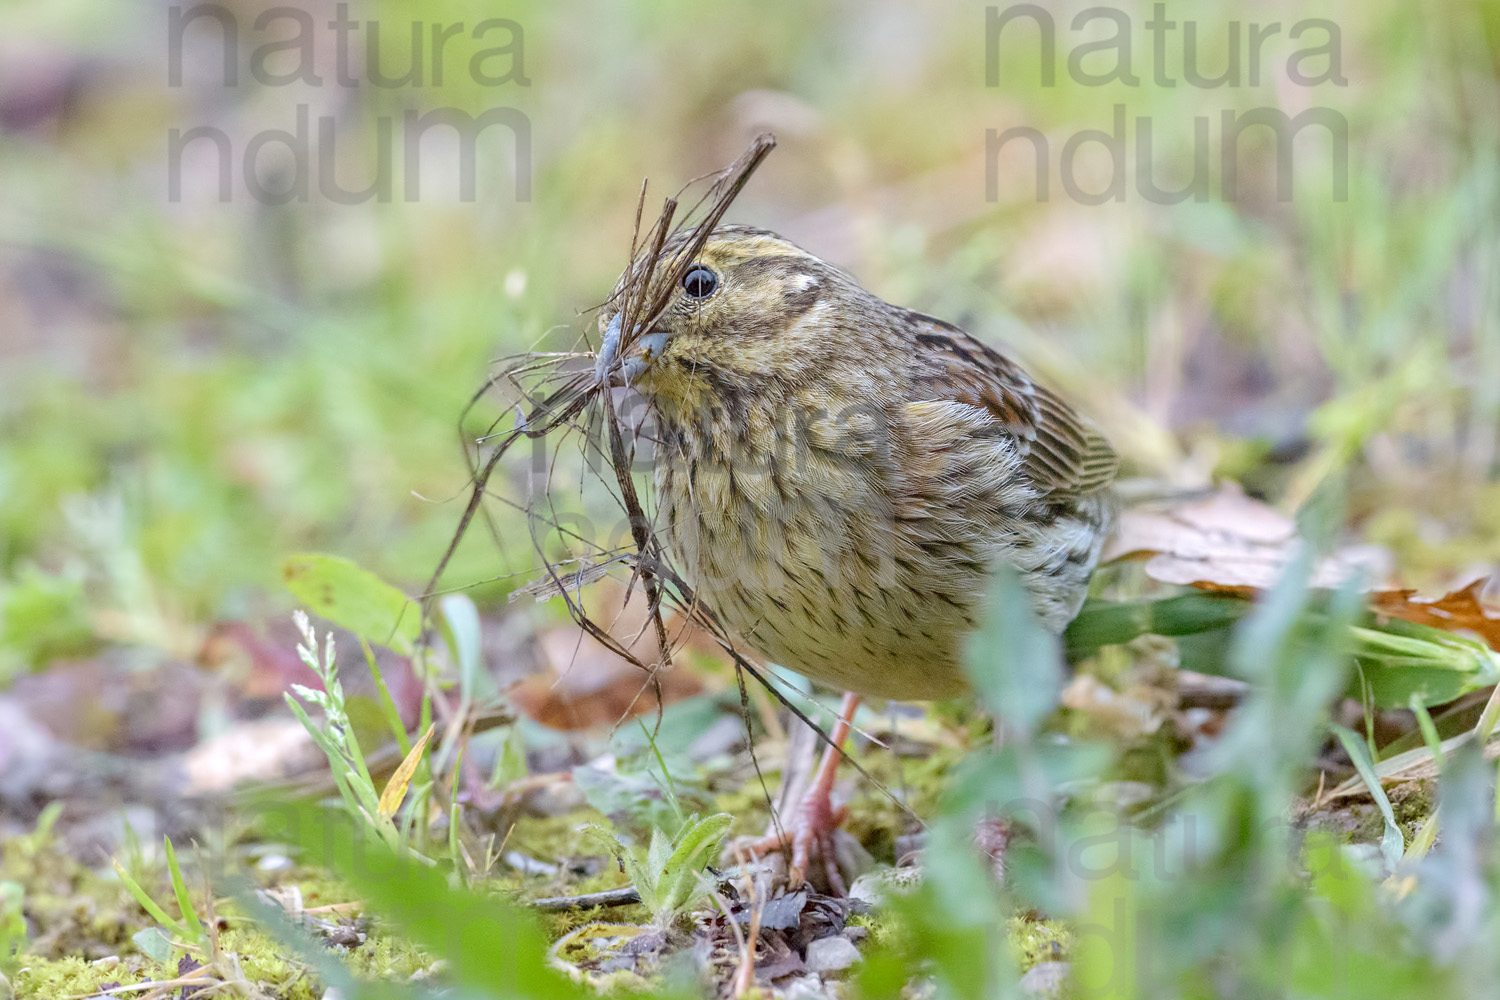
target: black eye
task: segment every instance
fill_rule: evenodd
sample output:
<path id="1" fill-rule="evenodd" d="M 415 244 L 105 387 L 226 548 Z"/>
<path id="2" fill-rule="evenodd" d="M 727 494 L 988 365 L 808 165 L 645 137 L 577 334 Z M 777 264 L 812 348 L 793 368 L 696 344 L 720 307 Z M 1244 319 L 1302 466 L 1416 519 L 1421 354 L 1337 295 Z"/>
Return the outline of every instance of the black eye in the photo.
<path id="1" fill-rule="evenodd" d="M 702 299 L 711 295 L 717 288 L 719 279 L 716 273 L 710 268 L 701 264 L 695 264 L 687 270 L 682 279 L 682 286 L 687 296 L 693 299 Z"/>

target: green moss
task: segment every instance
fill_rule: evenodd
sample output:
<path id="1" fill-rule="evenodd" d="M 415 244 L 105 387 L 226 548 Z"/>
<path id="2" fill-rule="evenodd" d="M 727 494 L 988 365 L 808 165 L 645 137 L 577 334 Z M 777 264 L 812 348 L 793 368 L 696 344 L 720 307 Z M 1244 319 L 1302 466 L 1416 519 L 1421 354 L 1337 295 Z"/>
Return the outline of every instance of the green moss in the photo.
<path id="1" fill-rule="evenodd" d="M 565 865 L 566 860 L 588 857 L 600 857 L 605 853 L 600 844 L 580 829 L 589 824 L 610 825 L 607 819 L 592 808 L 585 808 L 557 817 L 522 817 L 510 832 L 508 847 L 551 864 Z M 585 894 L 623 887 L 629 881 L 613 862 L 607 859 L 595 874 L 579 877 L 564 871 L 555 876 L 542 877 L 521 873 L 502 865 L 497 867 L 489 880 L 478 888 L 521 903 L 542 897 Z M 637 904 L 628 907 L 594 908 L 537 915 L 546 934 L 554 940 L 576 928 L 597 920 L 643 922 L 651 919 L 644 907 Z"/>
<path id="2" fill-rule="evenodd" d="M 615 923 L 647 923 L 653 917 L 644 905 L 638 904 L 620 907 L 595 907 L 540 915 L 544 929 L 550 939 L 555 940 L 575 929 L 593 922 L 604 921 Z M 607 879 L 603 876 L 597 876 L 579 883 L 569 894 L 580 894 L 599 891 L 624 885 L 624 880 L 616 876 L 612 884 L 603 884 Z"/>
<path id="3" fill-rule="evenodd" d="M 14 984 L 17 997 L 49 998 L 90 995 L 109 982 L 127 984 L 176 975 L 175 965 L 158 966 L 140 954 L 131 936 L 154 924 L 111 872 L 94 872 L 66 855 L 56 838 L 14 838 L 0 855 L 0 877 L 23 884 L 27 911 L 34 933 Z M 237 956 L 242 974 L 262 991 L 281 1000 L 316 1000 L 324 990 L 302 963 L 288 956 L 285 948 L 242 914 L 234 903 L 221 904 L 215 913 L 227 926 L 220 934 L 220 948 Z M 379 924 L 363 945 L 341 956 L 355 974 L 369 979 L 403 980 L 433 967 L 433 958 Z M 347 886 L 317 870 L 298 868 L 283 874 L 276 883 L 297 886 L 307 908 L 351 901 L 355 896 Z M 141 871 L 142 882 L 171 913 L 177 912 L 162 872 Z M 116 955 L 120 961 L 96 966 L 90 961 Z"/>
<path id="4" fill-rule="evenodd" d="M 110 983 L 132 984 L 146 980 L 149 976 L 141 974 L 138 963 L 123 963 L 99 967 L 79 956 L 52 959 L 32 954 L 20 955 L 21 970 L 13 979 L 16 1000 L 31 998 L 54 1000 L 61 997 L 91 995 Z"/>
<path id="5" fill-rule="evenodd" d="M 1423 779 L 1404 782 L 1388 789 L 1387 795 L 1397 822 L 1409 838 L 1437 808 L 1438 785 L 1436 779 Z"/>
<path id="6" fill-rule="evenodd" d="M 860 756 L 859 762 L 884 788 L 919 816 L 929 817 L 934 813 L 952 770 L 963 755 L 963 750 L 948 746 L 937 746 L 930 754 L 923 756 L 901 756 L 878 749 Z M 909 829 L 911 820 L 906 810 L 896 801 L 869 782 L 856 776 L 857 790 L 849 806 L 849 816 L 845 826 L 878 862 L 895 864 L 895 838 Z"/>
<path id="7" fill-rule="evenodd" d="M 57 959 L 73 955 L 89 961 L 134 950 L 129 936 L 152 923 L 112 872 L 105 876 L 69 857 L 55 837 L 27 837 L 13 839 L 0 853 L 0 880 L 14 881 L 23 887 L 26 912 L 34 932 L 27 949 L 40 959 Z"/>
<path id="8" fill-rule="evenodd" d="M 868 933 L 867 943 L 861 946 L 867 949 L 887 946 L 895 943 L 895 936 L 899 931 L 887 920 L 883 919 L 879 910 L 874 910 L 868 913 L 854 913 L 846 920 L 846 926 L 863 927 Z"/>
<path id="9" fill-rule="evenodd" d="M 1057 920 L 1032 920 L 1022 916 L 1015 916 L 1010 919 L 1007 930 L 1019 972 L 1023 973 L 1039 963 L 1053 961 L 1067 961 L 1070 956 L 1073 938 L 1072 930 L 1065 922 Z"/>
<path id="10" fill-rule="evenodd" d="M 1034 966 L 1043 962 L 1069 960 L 1073 943 L 1073 931 L 1065 921 L 1046 919 L 1039 920 L 1020 915 L 1009 918 L 1007 933 L 1018 972 L 1024 973 Z M 899 921 L 888 919 L 882 910 L 877 909 L 867 913 L 852 915 L 847 921 L 847 926 L 864 928 L 869 936 L 860 946 L 863 951 L 869 952 L 893 948 L 898 951 L 902 950 L 903 936 Z"/>
<path id="11" fill-rule="evenodd" d="M 582 926 L 556 944 L 550 957 L 553 964 L 578 980 L 588 982 L 604 995 L 626 992 L 641 992 L 650 989 L 658 967 L 668 951 L 681 947 L 683 943 L 667 944 L 659 940 L 642 952 L 633 948 L 657 934 L 656 928 L 612 920 Z M 627 958 L 636 965 L 634 969 L 619 969 L 608 972 L 597 971 L 596 967 L 603 960 Z"/>
<path id="12" fill-rule="evenodd" d="M 175 967 L 158 965 L 133 954 L 116 964 L 97 966 L 78 956 L 50 959 L 29 955 L 23 958 L 24 969 L 15 981 L 17 997 L 51 998 L 90 995 L 109 983 L 129 984 L 175 976 Z M 285 948 L 255 924 L 237 923 L 220 934 L 221 949 L 236 956 L 242 975 L 264 993 L 282 1000 L 319 1000 L 325 989 L 304 964 L 288 956 Z M 362 946 L 343 952 L 340 957 L 355 976 L 369 980 L 404 981 L 432 969 L 435 961 L 420 949 L 397 936 L 377 928 Z"/>
<path id="13" fill-rule="evenodd" d="M 1332 833 L 1341 843 L 1358 844 L 1377 844 L 1384 834 L 1384 816 L 1369 797 L 1334 799 L 1316 811 L 1306 811 L 1298 817 L 1298 824 L 1308 829 Z M 1386 790 L 1397 823 L 1409 839 L 1436 808 L 1437 782 L 1431 778 L 1404 782 Z"/>
<path id="14" fill-rule="evenodd" d="M 404 981 L 414 976 L 432 974 L 436 961 L 433 957 L 402 937 L 390 934 L 388 929 L 376 928 L 362 947 L 350 950 L 343 959 L 354 974 L 362 978 Z"/>
<path id="15" fill-rule="evenodd" d="M 763 770 L 765 787 L 753 774 L 738 787 L 722 792 L 715 797 L 712 811 L 727 813 L 736 817 L 737 821 L 733 835 L 758 834 L 769 826 L 770 815 L 765 788 L 769 789 L 773 798 L 779 786 L 781 774 L 779 770 Z M 762 761 L 763 769 L 767 762 Z"/>
<path id="16" fill-rule="evenodd" d="M 1334 799 L 1315 811 L 1305 808 L 1296 817 L 1296 824 L 1303 829 L 1329 833 L 1343 844 L 1378 844 L 1384 833 L 1384 816 L 1368 797 Z M 1436 807 L 1437 784 L 1434 778 L 1404 782 L 1386 790 L 1397 823 L 1409 840 Z"/>

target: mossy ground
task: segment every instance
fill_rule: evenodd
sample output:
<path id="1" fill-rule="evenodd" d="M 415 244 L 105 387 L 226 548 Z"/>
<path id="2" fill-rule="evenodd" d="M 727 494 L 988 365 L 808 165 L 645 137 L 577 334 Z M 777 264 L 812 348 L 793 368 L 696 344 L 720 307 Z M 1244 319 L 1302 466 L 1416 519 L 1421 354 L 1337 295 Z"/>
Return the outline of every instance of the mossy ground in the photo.
<path id="1" fill-rule="evenodd" d="M 0 850 L 0 878 L 22 885 L 29 939 L 15 958 L 12 985 L 16 997 L 54 998 L 90 995 L 111 984 L 130 984 L 175 977 L 181 951 L 175 951 L 170 964 L 156 962 L 141 952 L 132 936 L 155 923 L 112 871 L 92 868 L 66 853 L 61 837 L 33 836 L 13 839 Z M 233 901 L 217 900 L 215 906 L 221 951 L 235 955 L 244 978 L 277 1000 L 316 1000 L 324 991 L 303 963 L 288 956 L 286 947 L 245 916 Z M 433 959 L 377 923 L 362 946 L 338 950 L 356 977 L 401 981 L 431 968 Z M 275 878 L 274 885 L 297 885 L 307 909 L 352 901 L 350 890 L 320 872 L 294 869 Z M 133 873 L 171 917 L 179 913 L 162 872 L 145 867 Z M 192 953 L 196 961 L 207 958 L 200 952 Z"/>
<path id="2" fill-rule="evenodd" d="M 16 997 L 86 996 L 112 984 L 128 984 L 176 976 L 176 966 L 155 962 L 142 953 L 131 937 L 154 923 L 112 871 L 80 862 L 65 851 L 63 839 L 45 832 L 13 839 L 0 850 L 0 878 L 22 885 L 30 939 L 15 963 L 12 981 Z M 521 902 L 545 896 L 586 894 L 625 885 L 626 877 L 581 827 L 609 822 L 595 810 L 583 808 L 558 817 L 521 817 L 507 833 L 506 846 L 558 867 L 554 874 L 528 874 L 497 862 L 481 886 L 502 897 Z M 246 979 L 267 996 L 288 1000 L 315 1000 L 323 989 L 309 968 L 240 911 L 233 900 L 217 903 L 221 950 L 235 955 Z M 959 737 L 924 754 L 902 755 L 871 745 L 858 751 L 858 760 L 870 775 L 918 815 L 932 815 L 963 744 L 984 736 L 976 732 L 953 733 Z M 356 977 L 399 983 L 434 973 L 434 959 L 377 920 L 361 945 L 337 950 Z M 894 837 L 917 828 L 903 807 L 868 781 L 856 778 L 847 827 L 881 864 L 894 862 Z M 1016 916 L 1006 925 L 1018 969 L 1023 972 L 1039 963 L 1069 960 L 1074 933 L 1065 921 Z M 1369 803 L 1341 802 L 1304 817 L 1308 826 L 1330 830 L 1346 841 L 1378 841 L 1382 818 Z M 320 872 L 295 868 L 258 880 L 268 888 L 296 886 L 306 909 L 356 902 L 350 889 Z M 554 942 L 576 928 L 598 921 L 644 924 L 652 917 L 640 904 L 538 915 L 547 937 Z M 713 808 L 737 816 L 736 834 L 755 834 L 766 826 L 768 811 L 761 783 L 752 779 L 714 797 Z M 1392 789 L 1391 798 L 1401 826 L 1411 831 L 1432 809 L 1432 783 L 1410 782 Z M 876 912 L 852 916 L 850 923 L 868 930 L 865 949 L 888 944 L 899 929 Z M 144 868 L 135 874 L 173 916 L 177 911 L 161 865 L 138 861 Z M 773 789 L 780 775 L 770 770 L 764 777 Z"/>

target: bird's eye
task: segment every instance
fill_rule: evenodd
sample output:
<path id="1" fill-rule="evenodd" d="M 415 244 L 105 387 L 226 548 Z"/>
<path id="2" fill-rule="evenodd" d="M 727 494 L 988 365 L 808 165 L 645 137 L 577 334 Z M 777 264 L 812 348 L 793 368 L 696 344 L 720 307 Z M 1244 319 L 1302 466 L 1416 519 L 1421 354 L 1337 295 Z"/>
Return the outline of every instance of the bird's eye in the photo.
<path id="1" fill-rule="evenodd" d="M 693 299 L 702 299 L 712 295 L 718 285 L 718 275 L 710 268 L 701 264 L 695 264 L 688 269 L 682 279 L 682 286 L 686 295 Z"/>

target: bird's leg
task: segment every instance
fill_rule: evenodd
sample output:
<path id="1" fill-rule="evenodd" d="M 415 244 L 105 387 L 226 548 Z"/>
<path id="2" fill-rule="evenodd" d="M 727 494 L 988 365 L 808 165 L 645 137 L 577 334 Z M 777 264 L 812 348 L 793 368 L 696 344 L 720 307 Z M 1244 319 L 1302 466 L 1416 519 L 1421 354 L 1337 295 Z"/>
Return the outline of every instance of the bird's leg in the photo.
<path id="1" fill-rule="evenodd" d="M 989 860 L 992 872 L 997 881 L 1004 882 L 1005 861 L 1004 854 L 1013 834 L 1010 822 L 998 816 L 987 816 L 980 819 L 975 829 L 975 845 Z M 992 741 L 994 750 L 998 752 L 1004 748 L 1008 742 L 1006 728 L 1002 719 L 995 715 L 993 719 Z"/>
<path id="2" fill-rule="evenodd" d="M 847 815 L 847 807 L 834 808 L 831 798 L 843 745 L 852 728 L 852 717 L 863 699 L 850 691 L 844 695 L 837 720 L 815 776 L 797 807 L 791 826 L 780 835 L 773 835 L 754 845 L 758 850 L 768 851 L 782 849 L 789 843 L 793 850 L 788 872 L 789 883 L 795 887 L 802 882 L 814 853 L 820 855 L 825 865 L 830 889 L 837 895 L 844 895 L 845 888 L 838 870 L 833 835 Z"/>
<path id="3" fill-rule="evenodd" d="M 793 853 L 789 870 L 789 879 L 794 885 L 800 883 L 809 866 L 812 850 L 816 846 L 826 865 L 830 888 L 838 895 L 844 895 L 844 888 L 837 869 L 837 859 L 832 836 L 847 815 L 847 807 L 834 808 L 831 799 L 844 744 L 852 728 L 852 719 L 862 700 L 860 696 L 848 691 L 842 699 L 838 718 L 813 781 L 798 807 L 792 838 Z"/>

